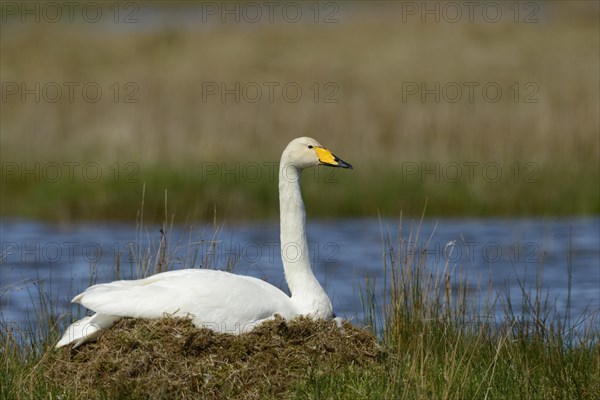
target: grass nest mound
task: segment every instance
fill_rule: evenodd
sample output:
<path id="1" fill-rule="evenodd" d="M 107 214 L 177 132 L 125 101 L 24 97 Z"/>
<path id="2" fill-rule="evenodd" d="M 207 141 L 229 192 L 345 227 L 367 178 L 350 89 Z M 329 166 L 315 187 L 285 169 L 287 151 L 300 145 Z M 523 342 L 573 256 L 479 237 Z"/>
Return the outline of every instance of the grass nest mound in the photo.
<path id="1" fill-rule="evenodd" d="M 187 319 L 166 318 L 158 320 L 122 319 L 96 341 L 75 349 L 69 347 L 61 349 L 48 359 L 47 378 L 59 385 L 75 390 L 78 395 L 89 398 L 121 396 L 147 398 L 249 398 L 281 397 L 294 385 L 299 385 L 313 374 L 329 374 L 352 365 L 363 367 L 382 360 L 384 354 L 372 333 L 344 322 L 342 330 L 332 321 L 320 321 L 302 317 L 288 321 L 278 318 L 260 325 L 250 332 L 239 335 L 217 333 L 210 330 L 197 328 Z"/>

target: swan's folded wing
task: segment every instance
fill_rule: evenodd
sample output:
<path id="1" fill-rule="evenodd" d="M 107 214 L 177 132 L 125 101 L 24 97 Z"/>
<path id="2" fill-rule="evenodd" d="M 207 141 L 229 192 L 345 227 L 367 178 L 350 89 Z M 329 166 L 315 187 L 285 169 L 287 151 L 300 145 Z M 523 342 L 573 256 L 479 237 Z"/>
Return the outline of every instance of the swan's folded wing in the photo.
<path id="1" fill-rule="evenodd" d="M 158 274 L 145 279 L 133 281 L 118 281 L 92 286 L 72 300 L 98 313 L 115 316 L 145 318 L 160 318 L 166 314 L 197 317 L 200 321 L 218 321 L 222 320 L 239 321 L 249 321 L 263 319 L 275 313 L 291 316 L 295 311 L 288 296 L 274 286 L 255 278 L 211 270 L 182 270 Z"/>
<path id="2" fill-rule="evenodd" d="M 159 318 L 166 314 L 175 314 L 182 305 L 181 291 L 174 287 L 169 285 L 160 284 L 142 285 L 117 285 L 114 283 L 97 285 L 90 288 L 75 298 L 74 301 L 98 313 L 109 315 L 124 317 L 153 318 Z"/>

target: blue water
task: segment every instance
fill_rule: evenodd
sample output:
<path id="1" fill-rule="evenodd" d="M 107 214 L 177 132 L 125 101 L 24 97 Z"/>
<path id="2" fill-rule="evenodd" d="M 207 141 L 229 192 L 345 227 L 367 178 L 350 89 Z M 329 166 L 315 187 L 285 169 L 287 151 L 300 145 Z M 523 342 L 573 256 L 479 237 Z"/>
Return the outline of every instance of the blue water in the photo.
<path id="1" fill-rule="evenodd" d="M 600 311 L 600 217 L 560 219 L 430 219 L 423 222 L 417 239 L 418 221 L 403 220 L 401 232 L 398 220 L 351 219 L 309 221 L 308 232 L 310 255 L 316 275 L 329 294 L 337 315 L 361 322 L 363 311 L 360 296 L 367 275 L 374 280 L 377 294 L 382 299 L 384 279 L 382 235 L 391 237 L 395 251 L 423 254 L 432 273 L 450 273 L 455 280 L 466 279 L 473 301 L 483 303 L 489 296 L 487 290 L 490 282 L 493 288 L 492 294 L 509 291 L 514 303 L 520 305 L 523 286 L 527 290 L 537 287 L 540 279 L 543 292 L 559 314 L 564 315 L 568 304 L 569 270 L 571 282 L 570 311 L 574 322 L 581 315 L 591 315 Z M 65 316 L 75 310 L 67 301 L 93 281 L 98 283 L 114 280 L 116 259 L 120 259 L 120 278 L 136 278 L 135 260 L 145 253 L 156 260 L 160 236 L 160 225 L 149 225 L 141 232 L 132 224 L 97 223 L 91 224 L 59 225 L 22 220 L 3 220 L 2 225 L 0 272 L 0 320 L 18 326 L 28 326 L 39 304 L 38 287 L 42 285 L 60 314 Z M 286 290 L 279 252 L 279 232 L 277 223 L 220 226 L 216 234 L 212 226 L 175 227 L 167 233 L 168 248 L 175 260 L 171 268 L 197 267 L 208 264 L 222 268 L 233 267 L 235 273 L 256 276 Z M 497 302 L 496 309 L 500 315 L 503 303 Z"/>

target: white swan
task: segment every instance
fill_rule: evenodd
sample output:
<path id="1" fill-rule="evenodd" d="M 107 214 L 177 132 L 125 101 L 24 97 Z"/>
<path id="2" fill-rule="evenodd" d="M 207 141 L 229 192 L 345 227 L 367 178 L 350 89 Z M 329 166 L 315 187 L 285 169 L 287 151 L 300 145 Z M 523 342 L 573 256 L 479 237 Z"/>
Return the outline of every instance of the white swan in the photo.
<path id="1" fill-rule="evenodd" d="M 110 328 L 121 317 L 160 318 L 166 314 L 191 317 L 194 324 L 199 327 L 207 327 L 216 331 L 238 334 L 248 330 L 277 314 L 287 319 L 302 315 L 325 319 L 333 318 L 332 306 L 329 298 L 312 272 L 305 232 L 305 210 L 301 195 L 299 182 L 302 169 L 321 164 L 335 167 L 352 168 L 313 139 L 304 137 L 292 140 L 282 154 L 279 171 L 280 221 L 281 254 L 286 280 L 291 293 L 291 297 L 276 287 L 254 277 L 237 275 L 221 271 L 201 269 L 189 269 L 163 272 L 141 280 L 118 281 L 91 286 L 72 300 L 97 313 L 79 320 L 70 325 L 56 345 L 58 348 L 74 342 L 76 347 L 97 336 L 99 331 Z"/>

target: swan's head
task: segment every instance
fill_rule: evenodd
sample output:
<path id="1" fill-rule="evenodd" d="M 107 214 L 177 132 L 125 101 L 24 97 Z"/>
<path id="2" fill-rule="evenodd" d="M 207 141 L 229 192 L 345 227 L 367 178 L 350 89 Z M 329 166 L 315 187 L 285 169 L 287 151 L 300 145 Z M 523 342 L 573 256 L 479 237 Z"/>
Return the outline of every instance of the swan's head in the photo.
<path id="1" fill-rule="evenodd" d="M 293 166 L 299 169 L 302 169 L 318 165 L 346 168 L 352 169 L 352 166 L 334 155 L 334 154 L 314 139 L 307 137 L 301 137 L 293 140 L 287 146 L 282 155 L 282 163 Z"/>

